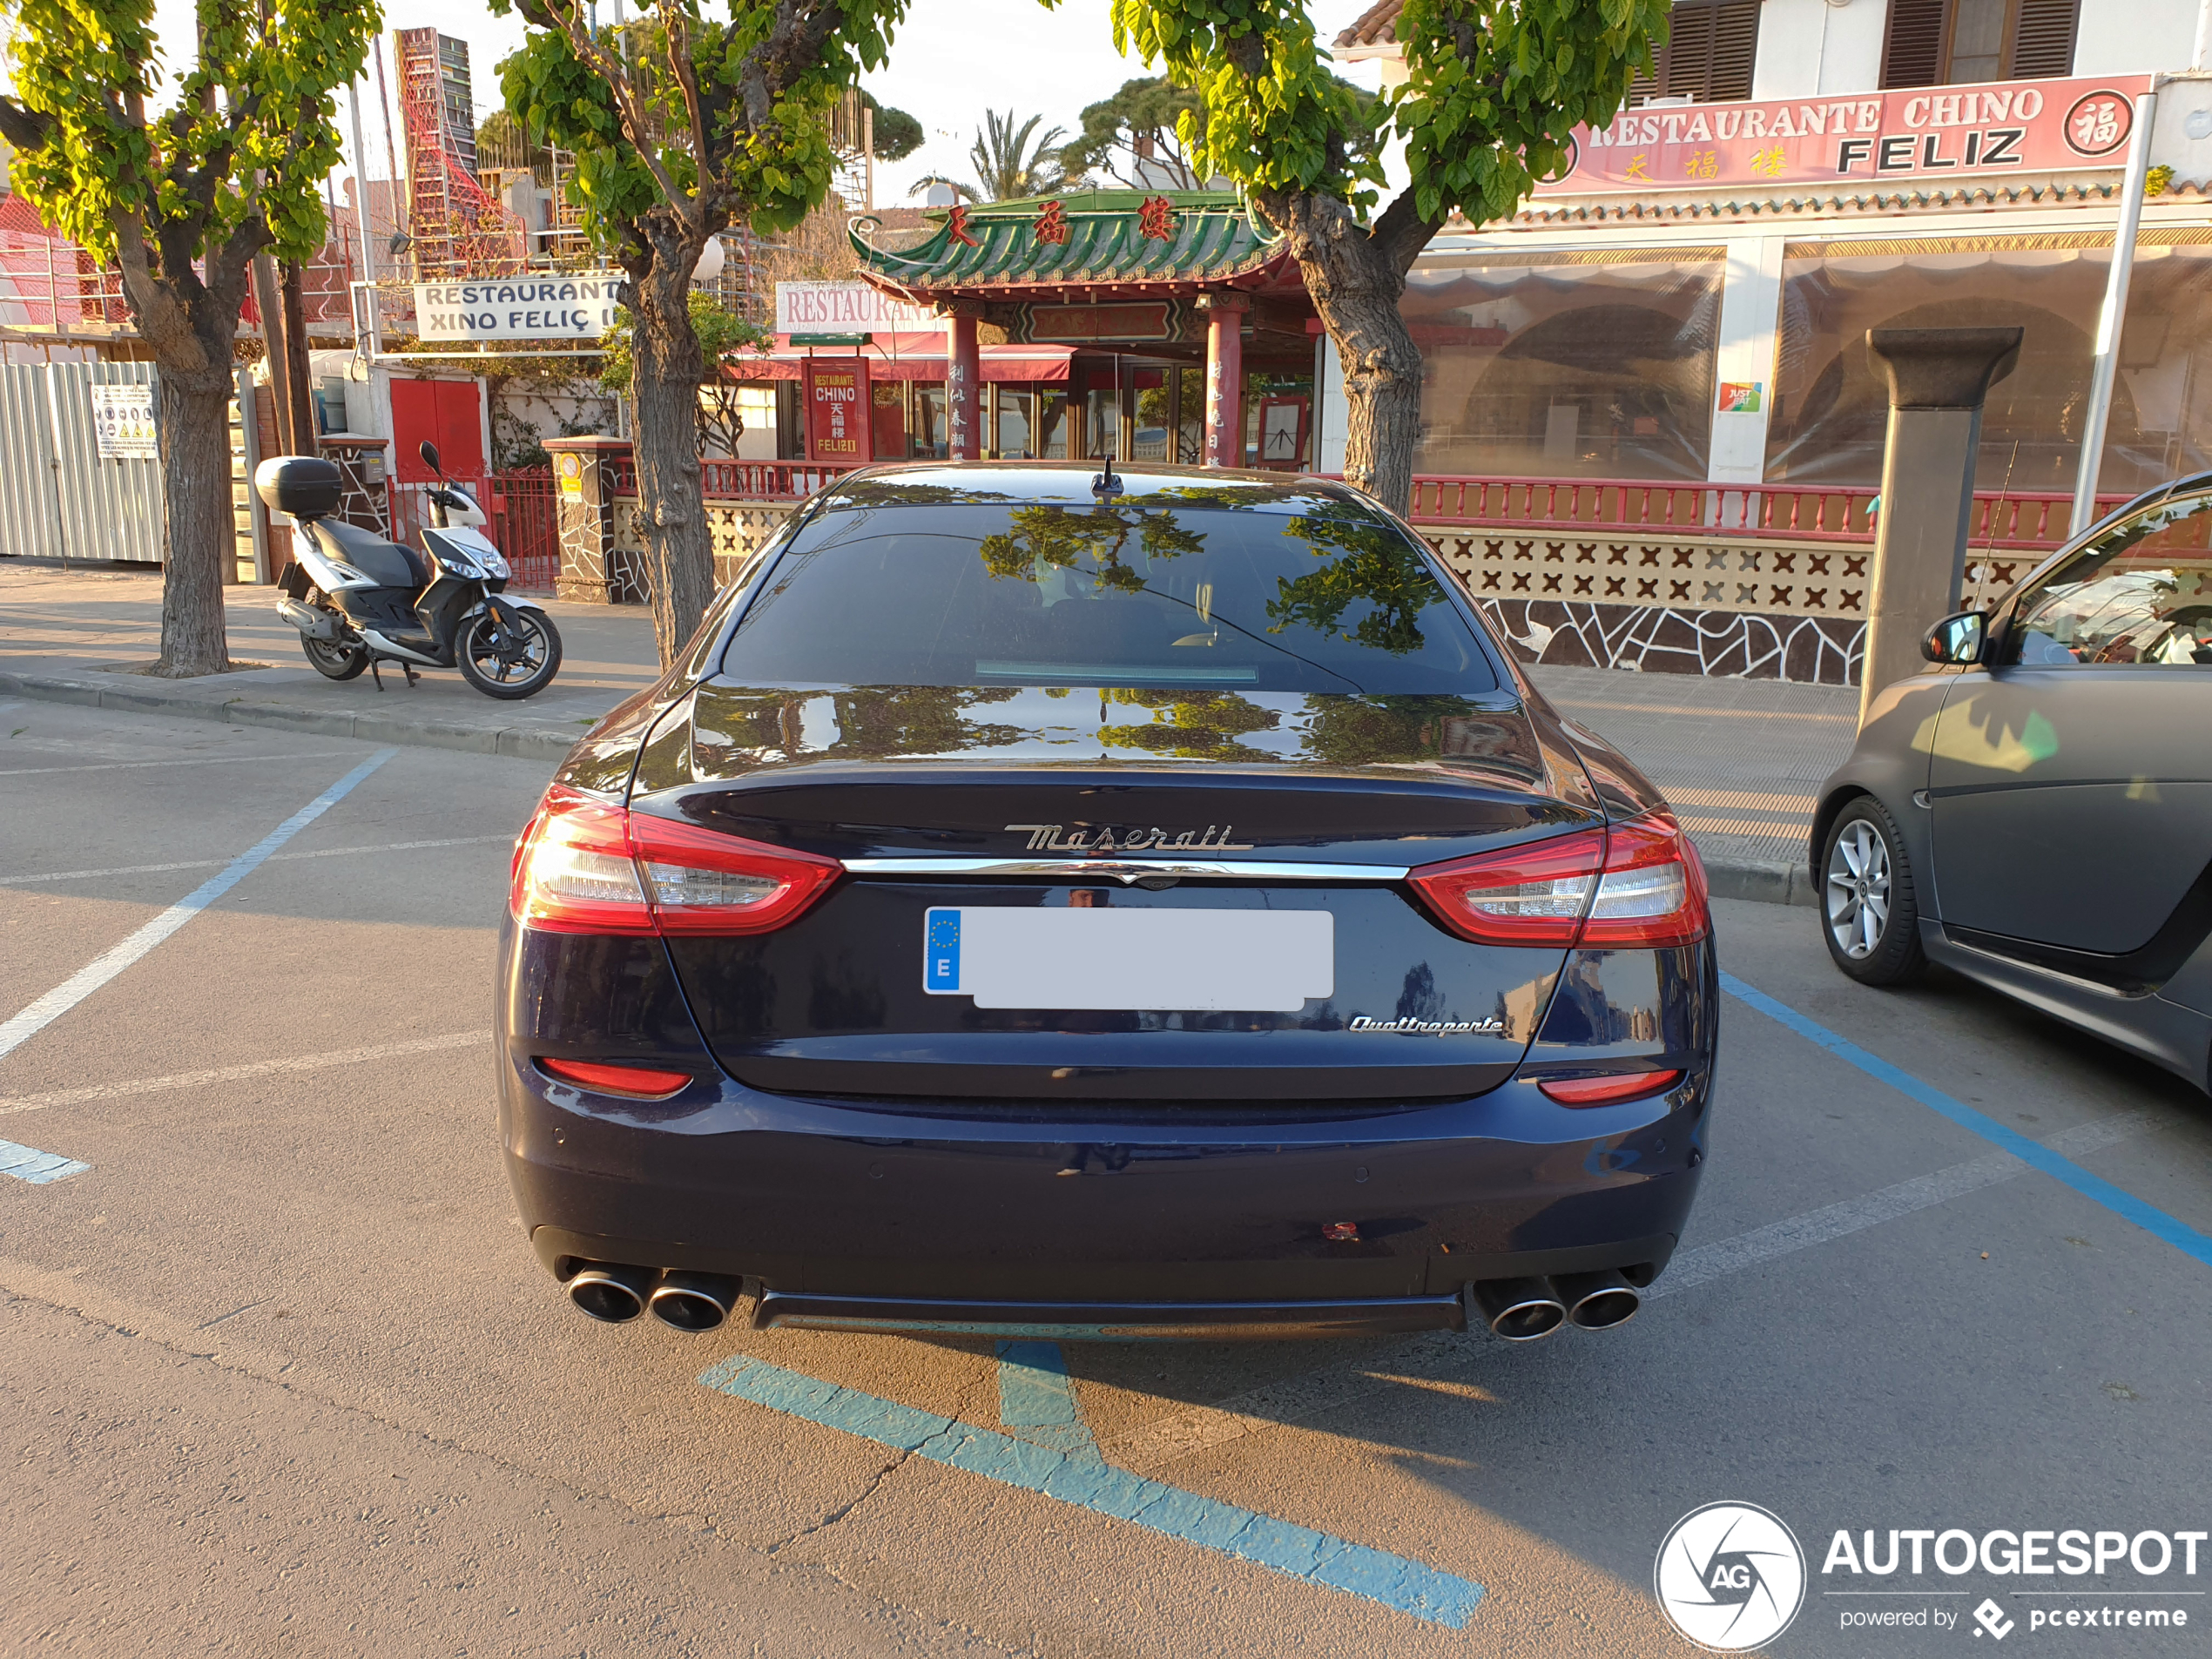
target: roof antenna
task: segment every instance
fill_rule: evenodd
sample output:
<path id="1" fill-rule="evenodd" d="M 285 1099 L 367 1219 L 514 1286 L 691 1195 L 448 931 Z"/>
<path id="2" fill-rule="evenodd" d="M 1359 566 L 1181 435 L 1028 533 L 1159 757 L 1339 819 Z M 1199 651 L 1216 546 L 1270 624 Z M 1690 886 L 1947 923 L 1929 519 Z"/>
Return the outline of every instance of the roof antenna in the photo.
<path id="1" fill-rule="evenodd" d="M 1123 481 L 1114 473 L 1112 452 L 1109 450 L 1102 453 L 1103 470 L 1092 478 L 1090 488 L 1095 496 L 1109 498 L 1123 492 Z"/>

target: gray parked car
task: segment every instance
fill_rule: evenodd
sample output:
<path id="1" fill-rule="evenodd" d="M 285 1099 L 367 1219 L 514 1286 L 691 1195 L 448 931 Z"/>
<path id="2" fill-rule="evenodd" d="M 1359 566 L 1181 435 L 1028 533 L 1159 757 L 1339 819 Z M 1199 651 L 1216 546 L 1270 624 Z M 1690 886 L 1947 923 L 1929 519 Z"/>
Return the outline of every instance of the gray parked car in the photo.
<path id="1" fill-rule="evenodd" d="M 2029 575 L 1988 613 L 1960 613 L 1936 624 L 1922 647 L 1933 667 L 1881 691 L 1849 759 L 1824 784 L 1810 843 L 1828 948 L 1842 971 L 1866 984 L 1896 984 L 1933 960 L 2210 1088 L 2212 1062 L 2212 472 L 2161 485 L 2107 516 Z"/>

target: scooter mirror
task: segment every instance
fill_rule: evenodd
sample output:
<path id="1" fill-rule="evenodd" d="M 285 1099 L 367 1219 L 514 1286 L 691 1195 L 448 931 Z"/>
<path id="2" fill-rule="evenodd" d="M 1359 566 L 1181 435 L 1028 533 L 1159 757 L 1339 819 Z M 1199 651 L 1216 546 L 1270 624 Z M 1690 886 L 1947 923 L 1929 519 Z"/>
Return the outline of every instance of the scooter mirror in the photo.
<path id="1" fill-rule="evenodd" d="M 418 452 L 422 461 L 434 471 L 442 475 L 439 452 L 435 444 L 427 439 L 420 443 Z"/>

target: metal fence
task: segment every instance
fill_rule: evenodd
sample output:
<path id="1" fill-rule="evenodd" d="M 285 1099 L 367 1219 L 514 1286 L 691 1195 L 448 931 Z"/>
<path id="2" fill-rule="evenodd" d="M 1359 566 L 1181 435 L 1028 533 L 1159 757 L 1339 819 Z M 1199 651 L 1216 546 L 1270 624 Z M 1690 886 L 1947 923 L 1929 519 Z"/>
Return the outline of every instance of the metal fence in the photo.
<path id="1" fill-rule="evenodd" d="M 105 385 L 158 386 L 153 364 L 138 361 L 99 362 L 0 365 L 0 553 L 24 556 L 158 563 L 162 559 L 165 520 L 159 462 L 151 457 L 101 456 L 93 419 L 93 388 Z"/>

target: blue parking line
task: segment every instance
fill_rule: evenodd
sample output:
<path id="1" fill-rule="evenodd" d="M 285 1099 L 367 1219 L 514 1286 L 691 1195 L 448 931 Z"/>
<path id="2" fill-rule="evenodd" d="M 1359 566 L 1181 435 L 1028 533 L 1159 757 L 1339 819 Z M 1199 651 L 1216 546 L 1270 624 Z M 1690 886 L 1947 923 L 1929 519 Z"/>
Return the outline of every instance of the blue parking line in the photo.
<path id="1" fill-rule="evenodd" d="M 1106 1464 L 1072 1409 L 1063 1414 L 1052 1394 L 1073 1402 L 1063 1363 L 1055 1344 L 1008 1342 L 1000 1347 L 1002 1410 L 1049 1420 L 1016 1426 L 1022 1437 L 974 1426 L 738 1355 L 709 1369 L 698 1381 L 718 1392 L 1106 1515 L 1314 1584 L 1361 1596 L 1430 1623 L 1462 1629 L 1484 1592 L 1480 1585 L 1407 1560 L 1126 1473 Z"/>
<path id="2" fill-rule="evenodd" d="M 32 1184 L 44 1185 L 90 1170 L 91 1164 L 5 1141 L 0 1141 L 0 1173 Z"/>
<path id="3" fill-rule="evenodd" d="M 1719 981 L 1727 993 L 1817 1046 L 1982 1137 L 2202 1263 L 2212 1266 L 2212 1238 L 1984 1113 L 1957 1100 L 1853 1043 L 1725 971 Z"/>

